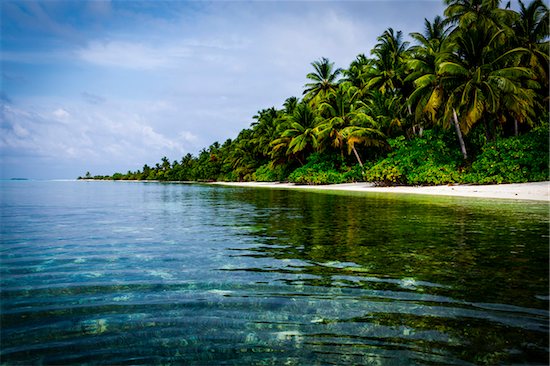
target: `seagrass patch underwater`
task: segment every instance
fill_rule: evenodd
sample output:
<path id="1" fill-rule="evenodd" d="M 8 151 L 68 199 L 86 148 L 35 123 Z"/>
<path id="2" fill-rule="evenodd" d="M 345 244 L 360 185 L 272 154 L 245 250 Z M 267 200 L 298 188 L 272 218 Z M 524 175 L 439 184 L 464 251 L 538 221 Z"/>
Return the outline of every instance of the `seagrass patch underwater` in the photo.
<path id="1" fill-rule="evenodd" d="M 442 365 L 547 364 L 549 360 L 548 234 L 549 212 L 546 203 L 451 198 L 437 199 L 368 195 L 338 194 L 180 184 L 100 182 L 17 182 L 1 182 L 1 246 L 0 250 L 1 364 L 90 364 L 330 365 L 354 364 L 375 365 Z"/>

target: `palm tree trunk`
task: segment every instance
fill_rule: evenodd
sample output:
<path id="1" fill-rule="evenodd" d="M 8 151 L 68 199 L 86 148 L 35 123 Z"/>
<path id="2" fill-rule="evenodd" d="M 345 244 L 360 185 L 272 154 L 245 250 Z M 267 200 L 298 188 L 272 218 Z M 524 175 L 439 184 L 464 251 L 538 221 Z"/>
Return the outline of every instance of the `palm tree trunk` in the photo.
<path id="1" fill-rule="evenodd" d="M 462 154 L 463 154 L 464 160 L 467 160 L 468 157 L 463 137 L 460 128 L 456 112 L 456 111 L 453 107 L 453 120 L 455 128 L 459 142 Z"/>
<path id="2" fill-rule="evenodd" d="M 357 158 L 358 162 L 360 164 L 362 171 L 364 167 L 362 162 L 357 151 L 356 150 L 354 146 L 353 145 L 352 149 L 354 153 L 356 158 Z"/>
<path id="3" fill-rule="evenodd" d="M 514 119 L 514 135 L 517 136 L 518 136 L 518 121 L 515 117 Z"/>

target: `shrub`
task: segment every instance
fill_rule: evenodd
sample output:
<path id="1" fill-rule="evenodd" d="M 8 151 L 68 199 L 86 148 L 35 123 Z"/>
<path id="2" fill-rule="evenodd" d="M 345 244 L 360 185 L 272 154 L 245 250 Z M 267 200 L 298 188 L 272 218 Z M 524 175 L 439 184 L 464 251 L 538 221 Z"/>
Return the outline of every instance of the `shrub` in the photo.
<path id="1" fill-rule="evenodd" d="M 460 176 L 458 172 L 458 168 L 461 161 L 461 155 L 457 148 L 445 142 L 441 132 L 427 130 L 422 138 L 418 137 L 407 141 L 403 135 L 388 141 L 392 149 L 388 156 L 367 169 L 365 175 L 365 180 L 384 185 L 391 184 L 406 184 L 419 185 L 424 184 L 433 185 L 450 183 L 460 181 Z"/>
<path id="2" fill-rule="evenodd" d="M 346 182 L 356 182 L 363 181 L 364 179 L 363 174 L 364 176 L 364 169 L 367 169 L 367 166 L 368 162 L 364 164 L 364 168 L 363 168 L 358 164 L 355 165 L 350 168 L 348 168 L 348 171 L 344 172 L 343 175 Z"/>
<path id="3" fill-rule="evenodd" d="M 344 183 L 345 179 L 344 175 L 334 170 L 322 171 L 317 171 L 311 168 L 302 168 L 297 169 L 289 176 L 288 181 L 299 184 L 333 184 Z"/>
<path id="4" fill-rule="evenodd" d="M 499 139 L 494 142 L 487 143 L 482 149 L 481 153 L 473 163 L 469 172 L 464 177 L 465 182 L 482 184 L 489 183 L 516 183 L 532 181 L 543 181 L 549 179 L 549 157 L 548 124 L 537 128 L 524 135 L 513 137 Z"/>
<path id="5" fill-rule="evenodd" d="M 252 180 L 262 182 L 270 182 L 281 181 L 285 179 L 285 174 L 283 166 L 270 167 L 268 163 L 259 167 L 252 175 Z"/>
<path id="6" fill-rule="evenodd" d="M 289 175 L 288 180 L 291 182 L 299 184 L 334 184 L 346 182 L 345 170 L 348 170 L 343 163 L 343 159 L 338 155 L 314 153 L 309 156 L 305 165 L 295 170 Z"/>
<path id="7" fill-rule="evenodd" d="M 406 184 L 406 178 L 403 169 L 393 157 L 394 156 L 390 156 L 382 160 L 377 163 L 365 172 L 365 180 L 370 182 L 374 182 L 381 185 L 400 184 Z"/>

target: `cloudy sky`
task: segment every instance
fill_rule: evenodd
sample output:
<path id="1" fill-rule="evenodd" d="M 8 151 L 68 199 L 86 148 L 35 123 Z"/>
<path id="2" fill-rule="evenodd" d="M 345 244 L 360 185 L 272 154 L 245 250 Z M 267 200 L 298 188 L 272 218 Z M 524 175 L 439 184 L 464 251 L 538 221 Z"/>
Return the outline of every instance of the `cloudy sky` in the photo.
<path id="1" fill-rule="evenodd" d="M 422 30 L 424 18 L 432 19 L 444 10 L 442 0 L 284 1 L 89 1 L 18 1 L 2 0 L 1 5 L 1 50 L 0 179 L 19 177 L 41 179 L 74 178 L 89 171 L 93 174 L 109 174 L 139 169 L 145 164 L 153 165 L 165 156 L 174 161 L 189 153 L 195 154 L 213 142 L 235 137 L 241 129 L 248 127 L 257 111 L 271 106 L 280 107 L 288 96 L 301 96 L 312 61 L 326 56 L 339 67 L 346 67 L 360 53 L 369 54 L 380 34 L 389 27 L 408 33 Z"/>

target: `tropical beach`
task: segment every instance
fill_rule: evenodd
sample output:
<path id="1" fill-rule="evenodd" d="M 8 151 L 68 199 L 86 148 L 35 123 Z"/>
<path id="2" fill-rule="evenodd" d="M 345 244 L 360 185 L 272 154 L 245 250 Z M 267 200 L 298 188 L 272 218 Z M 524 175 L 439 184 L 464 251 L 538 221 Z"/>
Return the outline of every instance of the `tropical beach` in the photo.
<path id="1" fill-rule="evenodd" d="M 476 366 L 549 364 L 550 270 L 549 7 L 544 0 L 289 1 L 5 0 L 0 2 L 2 87 L 0 98 L 0 365 L 277 365 Z"/>
<path id="2" fill-rule="evenodd" d="M 550 182 L 539 182 L 512 184 L 488 185 L 451 185 L 429 186 L 398 186 L 384 187 L 376 186 L 371 183 L 354 183 L 327 185 L 297 185 L 293 183 L 251 182 L 216 182 L 211 184 L 240 187 L 257 188 L 294 189 L 327 191 L 341 191 L 360 192 L 383 193 L 406 194 L 415 194 L 441 196 L 473 197 L 478 198 L 505 199 L 542 201 L 549 202 Z"/>
<path id="3" fill-rule="evenodd" d="M 165 156 L 154 165 L 143 164 L 142 168 L 105 175 L 86 173 L 84 179 L 127 180 L 253 182 L 288 182 L 303 185 L 341 184 L 363 181 L 383 186 L 426 186 L 508 184 L 549 180 L 548 69 L 548 9 L 544 1 L 534 0 L 527 4 L 520 1 L 515 8 L 496 2 L 446 0 L 444 15 L 424 20 L 424 26 L 409 35 L 409 41 L 402 31 L 389 27 L 376 38 L 377 42 L 368 53 L 360 53 L 344 69 L 329 57 L 322 56 L 310 62 L 301 88 L 272 105 L 259 105 L 248 128 L 206 145 L 195 155 L 188 153 L 176 160 Z M 475 190 L 459 189 L 473 195 Z"/>

